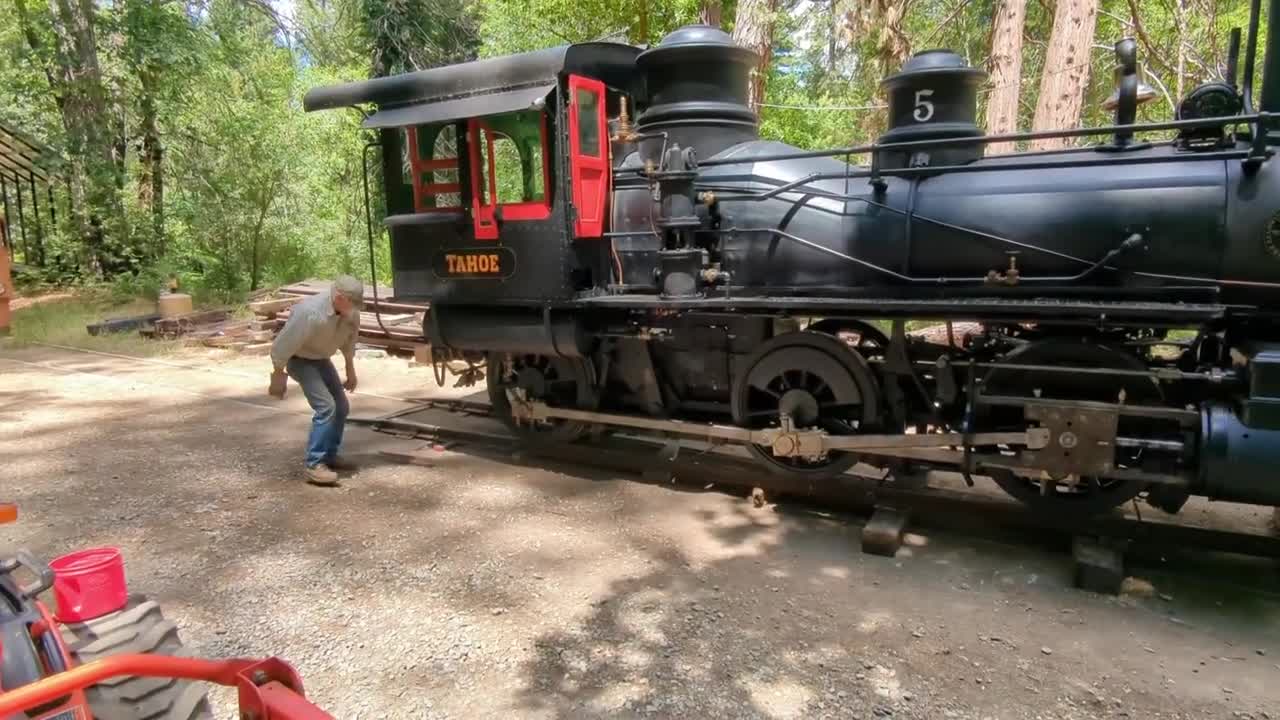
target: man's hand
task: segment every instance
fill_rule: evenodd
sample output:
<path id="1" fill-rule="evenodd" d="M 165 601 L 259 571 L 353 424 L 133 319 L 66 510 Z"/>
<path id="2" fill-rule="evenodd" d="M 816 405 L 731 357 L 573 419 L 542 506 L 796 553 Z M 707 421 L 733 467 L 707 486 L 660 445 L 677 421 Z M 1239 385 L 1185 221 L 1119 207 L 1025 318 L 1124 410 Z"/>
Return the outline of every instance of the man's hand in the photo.
<path id="1" fill-rule="evenodd" d="M 346 380 L 342 386 L 349 392 L 355 392 L 358 383 L 358 379 L 354 368 L 352 365 L 348 365 L 346 369 Z"/>
<path id="2" fill-rule="evenodd" d="M 287 375 L 283 370 L 275 369 L 270 376 L 269 391 L 269 395 L 278 399 L 283 399 L 285 395 L 287 387 Z"/>

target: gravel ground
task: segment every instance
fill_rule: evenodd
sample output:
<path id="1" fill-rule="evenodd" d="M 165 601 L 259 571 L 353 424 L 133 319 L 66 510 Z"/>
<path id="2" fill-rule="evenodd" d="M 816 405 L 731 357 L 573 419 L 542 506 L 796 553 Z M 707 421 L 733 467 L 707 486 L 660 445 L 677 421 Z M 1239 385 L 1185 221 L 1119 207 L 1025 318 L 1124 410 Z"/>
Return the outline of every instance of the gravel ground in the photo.
<path id="1" fill-rule="evenodd" d="M 589 471 L 570 475 L 445 451 L 428 468 L 379 462 L 377 449 L 422 445 L 354 429 L 347 449 L 366 465 L 335 490 L 302 484 L 299 455 L 310 415 L 296 388 L 282 404 L 265 398 L 265 360 L 203 351 L 156 362 L 0 344 L 0 495 L 21 505 L 22 521 L 0 530 L 0 547 L 26 545 L 49 557 L 81 546 L 110 543 L 124 548 L 132 588 L 160 600 L 195 652 L 211 656 L 279 654 L 299 667 L 310 696 L 339 718 L 1121 718 L 1280 718 L 1280 586 L 1274 564 L 1182 553 L 1136 571 L 1146 579 L 1118 599 L 1071 590 L 1068 558 L 1059 551 L 940 533 L 918 536 L 893 560 L 859 554 L 854 521 L 784 504 L 756 509 L 743 498 L 631 482 Z M 434 387 L 428 370 L 386 359 L 361 361 L 362 393 L 353 400 L 354 413 L 374 415 L 404 406 L 394 398 L 463 394 Z M 231 693 L 216 691 L 219 717 L 234 718 Z"/>

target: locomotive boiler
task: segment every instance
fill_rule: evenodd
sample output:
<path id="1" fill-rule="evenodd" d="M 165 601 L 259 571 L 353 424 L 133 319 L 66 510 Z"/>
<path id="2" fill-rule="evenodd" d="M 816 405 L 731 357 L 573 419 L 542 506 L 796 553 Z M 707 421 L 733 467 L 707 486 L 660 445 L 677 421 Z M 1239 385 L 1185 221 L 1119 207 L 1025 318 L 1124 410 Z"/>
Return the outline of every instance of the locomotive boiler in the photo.
<path id="1" fill-rule="evenodd" d="M 424 329 L 438 357 L 484 362 L 494 410 L 525 438 L 569 442 L 597 429 L 628 428 L 743 446 L 773 471 L 814 479 L 844 472 L 858 461 L 887 468 L 930 467 L 989 479 L 1035 509 L 1058 513 L 1094 513 L 1138 497 L 1174 513 L 1190 495 L 1280 505 L 1280 482 L 1268 471 L 1280 458 L 1280 180 L 1272 155 L 1280 139 L 1280 36 L 1269 32 L 1257 107 L 1252 96 L 1261 6 L 1254 0 L 1240 73 L 1237 30 L 1222 78 L 1191 91 L 1170 122 L 1135 124 L 1139 72 L 1134 41 L 1118 42 L 1113 126 L 988 137 L 974 121 L 985 74 L 946 49 L 920 52 L 882 83 L 889 102 L 887 131 L 871 145 L 810 152 L 761 138 L 746 92 L 756 57 L 716 28 L 687 25 L 647 50 L 614 43 L 586 43 L 313 90 L 305 98 L 307 110 L 374 105 L 364 121 L 380 154 L 396 295 L 431 301 Z M 987 155 L 988 143 L 1081 137 L 1087 143 L 1064 150 Z M 1268 20 L 1280 16 L 1280 0 L 1270 1 Z"/>

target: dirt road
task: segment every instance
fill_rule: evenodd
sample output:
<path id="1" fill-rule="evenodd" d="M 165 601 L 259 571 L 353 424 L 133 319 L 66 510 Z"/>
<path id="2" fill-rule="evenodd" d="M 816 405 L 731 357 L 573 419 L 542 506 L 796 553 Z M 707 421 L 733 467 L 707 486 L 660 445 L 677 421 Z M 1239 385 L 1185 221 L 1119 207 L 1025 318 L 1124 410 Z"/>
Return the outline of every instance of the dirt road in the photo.
<path id="1" fill-rule="evenodd" d="M 1140 570 L 1156 587 L 1150 596 L 1109 598 L 1071 590 L 1067 557 L 1055 551 L 933 533 L 891 560 L 859 554 L 852 520 L 784 506 L 761 507 L 723 493 L 683 491 L 592 474 L 567 475 L 445 452 L 431 468 L 379 463 L 377 449 L 407 442 L 353 429 L 347 448 L 367 466 L 337 489 L 307 487 L 297 473 L 309 414 L 296 388 L 282 404 L 265 397 L 264 359 L 212 354 L 151 362 L 45 348 L 0 348 L 0 497 L 21 504 L 20 524 L 0 530 L 0 547 L 22 544 L 49 556 L 89 544 L 122 546 L 132 587 L 161 601 L 195 651 L 207 655 L 281 655 L 298 665 L 310 694 L 339 718 L 473 718 L 1280 718 L 1280 597 L 1274 564 L 1198 557 L 1199 568 Z M 401 406 L 394 398 L 439 394 L 426 371 L 389 359 L 364 361 L 356 414 L 386 412 Z M 228 693 L 219 692 L 220 717 L 233 717 Z"/>

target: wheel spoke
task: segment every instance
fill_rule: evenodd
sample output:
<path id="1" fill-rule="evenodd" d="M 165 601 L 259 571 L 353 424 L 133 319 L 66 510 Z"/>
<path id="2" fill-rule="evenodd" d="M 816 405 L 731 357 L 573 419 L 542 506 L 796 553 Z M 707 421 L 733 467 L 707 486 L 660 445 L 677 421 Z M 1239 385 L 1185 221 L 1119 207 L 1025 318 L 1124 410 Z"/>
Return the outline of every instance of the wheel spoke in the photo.
<path id="1" fill-rule="evenodd" d="M 826 411 L 859 410 L 863 407 L 862 403 L 856 402 L 841 403 L 833 400 L 833 401 L 819 403 L 819 408 Z M 824 416 L 830 414 L 824 412 Z"/>
<path id="2" fill-rule="evenodd" d="M 782 396 L 782 393 L 773 390 L 766 386 L 752 386 L 752 389 L 761 392 L 771 397 L 775 400 L 779 400 Z"/>

